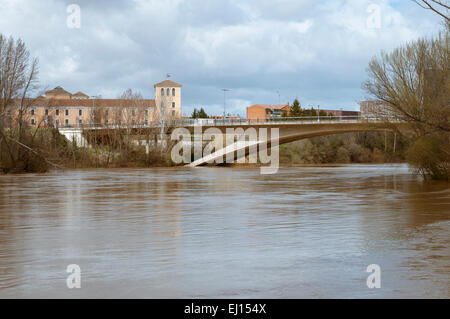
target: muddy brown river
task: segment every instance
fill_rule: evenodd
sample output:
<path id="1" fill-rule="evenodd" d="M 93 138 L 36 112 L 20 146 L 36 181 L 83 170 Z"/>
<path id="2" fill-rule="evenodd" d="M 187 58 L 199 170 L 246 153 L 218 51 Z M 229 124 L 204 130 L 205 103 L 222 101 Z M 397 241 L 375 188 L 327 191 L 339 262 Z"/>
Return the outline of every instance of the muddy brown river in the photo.
<path id="1" fill-rule="evenodd" d="M 425 182 L 412 174 L 406 165 L 350 165 L 337 167 L 287 167 L 272 175 L 261 175 L 258 168 L 132 169 L 55 171 L 50 173 L 0 176 L 0 298 L 82 298 L 311 298 L 450 298 L 450 187 L 446 182 Z M 81 267 L 80 288 L 68 289 L 66 267 L 72 263 Z M 367 267 L 372 264 L 380 265 L 380 288 L 369 289 L 366 282 L 368 276 Z"/>

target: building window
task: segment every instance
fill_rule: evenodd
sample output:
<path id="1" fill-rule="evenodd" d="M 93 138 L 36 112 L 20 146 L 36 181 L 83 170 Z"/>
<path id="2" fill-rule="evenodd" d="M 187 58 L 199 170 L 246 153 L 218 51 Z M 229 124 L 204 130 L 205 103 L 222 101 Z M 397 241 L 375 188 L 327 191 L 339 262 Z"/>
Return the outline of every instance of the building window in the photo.
<path id="1" fill-rule="evenodd" d="M 58 128 L 59 125 L 59 120 L 56 120 L 55 123 Z"/>
<path id="2" fill-rule="evenodd" d="M 172 91 L 172 96 L 175 96 L 175 88 L 173 88 Z"/>
<path id="3" fill-rule="evenodd" d="M 36 115 L 35 114 L 35 110 L 34 109 L 30 109 L 32 110 L 30 111 L 32 116 Z"/>
<path id="4" fill-rule="evenodd" d="M 132 109 L 132 116 L 135 116 L 136 114 L 136 113 L 135 109 Z"/>
<path id="5" fill-rule="evenodd" d="M 173 110 L 172 112 L 172 116 L 175 116 L 176 114 L 177 113 Z"/>
<path id="6" fill-rule="evenodd" d="M 68 125 L 69 124 L 69 120 L 67 119 L 65 119 L 65 125 Z"/>
<path id="7" fill-rule="evenodd" d="M 58 115 L 59 117 L 59 109 L 56 109 L 55 113 L 57 117 Z"/>
<path id="8" fill-rule="evenodd" d="M 144 123 L 145 126 L 148 126 L 148 120 L 145 120 Z"/>
<path id="9" fill-rule="evenodd" d="M 109 115 L 109 111 L 107 108 L 105 111 L 105 116 L 108 116 Z"/>
<path id="10" fill-rule="evenodd" d="M 31 119 L 31 125 L 35 125 L 36 123 L 35 119 Z"/>
<path id="11" fill-rule="evenodd" d="M 69 111 L 67 108 L 65 111 L 65 115 L 68 116 L 69 116 Z"/>
<path id="12" fill-rule="evenodd" d="M 145 116 L 148 116 L 149 113 L 147 109 L 145 111 Z"/>
<path id="13" fill-rule="evenodd" d="M 166 92 L 167 94 L 168 97 L 170 94 L 170 90 L 168 87 Z"/>
<path id="14" fill-rule="evenodd" d="M 161 88 L 161 96 L 164 96 L 164 90 L 165 89 Z"/>
<path id="15" fill-rule="evenodd" d="M 175 108 L 175 102 L 172 102 L 172 108 Z"/>
<path id="16" fill-rule="evenodd" d="M 45 115 L 48 116 L 49 112 L 49 110 L 47 109 L 45 109 Z"/>
<path id="17" fill-rule="evenodd" d="M 83 110 L 79 109 L 79 116 L 82 116 L 82 111 Z"/>
<path id="18" fill-rule="evenodd" d="M 81 125 L 82 124 L 82 120 L 80 118 L 79 120 L 79 124 Z"/>

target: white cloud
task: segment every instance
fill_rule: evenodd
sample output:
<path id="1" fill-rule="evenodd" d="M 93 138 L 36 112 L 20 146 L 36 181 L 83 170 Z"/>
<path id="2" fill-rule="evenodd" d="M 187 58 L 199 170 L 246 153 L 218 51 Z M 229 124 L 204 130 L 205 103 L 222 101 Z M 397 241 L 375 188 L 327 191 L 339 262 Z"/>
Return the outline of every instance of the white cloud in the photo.
<path id="1" fill-rule="evenodd" d="M 216 27 L 212 29 L 196 28 L 188 28 L 185 37 L 182 48 L 187 53 L 187 57 L 210 71 L 221 73 L 227 72 L 244 75 L 253 74 L 260 72 L 274 73 L 288 71 L 299 68 L 313 59 L 314 55 L 304 49 L 305 43 L 303 36 L 313 25 L 311 19 L 303 22 L 292 22 L 288 23 L 262 20 L 246 24 Z"/>

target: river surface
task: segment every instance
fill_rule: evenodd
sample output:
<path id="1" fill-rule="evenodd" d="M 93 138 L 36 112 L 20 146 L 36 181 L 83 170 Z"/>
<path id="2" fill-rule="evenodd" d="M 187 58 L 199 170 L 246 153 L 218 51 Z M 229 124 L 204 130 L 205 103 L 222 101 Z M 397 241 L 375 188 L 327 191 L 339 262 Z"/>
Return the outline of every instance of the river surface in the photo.
<path id="1" fill-rule="evenodd" d="M 272 175 L 261 175 L 258 168 L 237 168 L 72 170 L 38 174 L 0 176 L 0 298 L 22 297 L 101 298 L 408 298 L 450 298 L 450 189 L 447 183 L 425 182 L 411 174 L 406 165 L 353 165 L 336 167 L 287 167 Z M 78 264 L 81 270 L 81 288 L 67 289 L 68 264 Z M 370 263 L 380 265 L 381 288 L 369 289 L 366 282 Z"/>

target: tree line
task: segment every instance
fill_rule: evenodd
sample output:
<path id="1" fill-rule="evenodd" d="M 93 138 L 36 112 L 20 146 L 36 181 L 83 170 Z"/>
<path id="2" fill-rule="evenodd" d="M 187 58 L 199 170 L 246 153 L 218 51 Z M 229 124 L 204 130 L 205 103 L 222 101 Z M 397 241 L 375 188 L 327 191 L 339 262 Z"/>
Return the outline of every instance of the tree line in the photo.
<path id="1" fill-rule="evenodd" d="M 317 111 L 312 106 L 311 109 L 307 109 L 301 108 L 300 102 L 299 102 L 297 98 L 293 101 L 293 102 L 289 109 L 289 112 L 285 111 L 282 112 L 282 117 L 310 117 L 323 116 L 321 117 L 330 116 L 335 116 L 331 113 L 327 113 L 326 111 L 322 110 Z"/>

